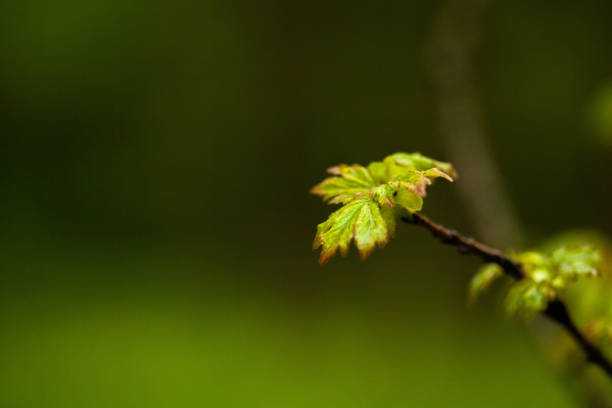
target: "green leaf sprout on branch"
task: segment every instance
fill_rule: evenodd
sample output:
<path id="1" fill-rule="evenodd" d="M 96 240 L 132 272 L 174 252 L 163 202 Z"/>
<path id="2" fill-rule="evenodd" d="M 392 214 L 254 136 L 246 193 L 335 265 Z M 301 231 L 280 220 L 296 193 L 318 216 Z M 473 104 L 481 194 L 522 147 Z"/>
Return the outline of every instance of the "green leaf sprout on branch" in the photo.
<path id="1" fill-rule="evenodd" d="M 571 317 L 567 306 L 562 297 L 569 283 L 584 277 L 599 277 L 600 254 L 594 247 L 585 245 L 558 246 L 552 251 L 538 252 L 534 251 L 508 255 L 435 222 L 420 213 L 427 188 L 437 177 L 453 181 L 457 175 L 451 164 L 435 160 L 419 154 L 396 153 L 379 162 L 370 163 L 367 167 L 359 165 L 340 165 L 327 170 L 333 175 L 312 188 L 311 192 L 318 195 L 331 204 L 341 204 L 340 208 L 331 214 L 326 221 L 318 225 L 313 247 L 321 247 L 320 264 L 325 264 L 338 250 L 345 256 L 353 239 L 363 260 L 378 246 L 383 247 L 394 233 L 397 220 L 424 228 L 443 244 L 454 246 L 462 254 L 476 255 L 486 263 L 471 280 L 469 298 L 472 302 L 493 283 L 504 275 L 515 280 L 508 292 L 505 303 L 508 313 L 529 320 L 539 313 L 557 323 L 573 339 L 588 361 L 598 366 L 612 379 L 612 363 L 596 343 L 612 341 L 612 318 L 608 315 L 598 316 L 588 328 L 585 336 Z M 608 295 L 602 302 L 612 310 Z"/>
<path id="2" fill-rule="evenodd" d="M 601 259 L 599 252 L 590 246 L 586 245 L 572 247 L 561 246 L 549 254 L 533 251 L 509 256 L 522 265 L 525 273 L 524 278 L 514 283 L 507 294 L 505 303 L 507 311 L 511 316 L 519 316 L 529 320 L 546 308 L 549 302 L 559 297 L 564 291 L 569 283 L 577 280 L 582 277 L 598 277 L 599 273 L 596 268 Z M 489 287 L 492 282 L 503 276 L 502 269 L 496 264 L 491 263 L 484 265 L 472 279 L 469 292 L 471 303 L 475 300 L 478 295 Z"/>
<path id="3" fill-rule="evenodd" d="M 322 247 L 320 259 L 321 265 L 325 264 L 339 249 L 342 255 L 346 255 L 353 238 L 363 260 L 367 257 L 377 245 L 382 248 L 394 233 L 396 218 L 406 213 L 421 211 L 427 187 L 437 178 L 443 178 L 452 181 L 458 177 L 451 164 L 434 160 L 418 153 L 397 153 L 386 157 L 383 161 L 371 163 L 366 167 L 356 164 L 351 166 L 343 164 L 327 169 L 333 175 L 311 189 L 311 193 L 319 195 L 330 204 L 343 204 L 341 208 L 331 214 L 326 221 L 318 225 L 316 236 L 313 244 L 314 248 Z"/>

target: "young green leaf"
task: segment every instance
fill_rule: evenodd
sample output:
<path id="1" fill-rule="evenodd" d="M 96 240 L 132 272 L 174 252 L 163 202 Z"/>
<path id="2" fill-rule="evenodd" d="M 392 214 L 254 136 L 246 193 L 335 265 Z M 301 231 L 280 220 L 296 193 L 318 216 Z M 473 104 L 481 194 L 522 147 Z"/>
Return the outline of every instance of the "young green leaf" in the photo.
<path id="1" fill-rule="evenodd" d="M 388 157 L 395 161 L 399 165 L 421 171 L 426 171 L 435 168 L 448 175 L 451 181 L 457 179 L 457 174 L 453 167 L 450 163 L 438 161 L 424 156 L 419 153 L 405 154 L 407 153 L 397 153 Z"/>
<path id="2" fill-rule="evenodd" d="M 587 245 L 570 248 L 564 246 L 559 248 L 552 253 L 551 258 L 551 262 L 558 270 L 561 276 L 566 279 L 574 280 L 580 276 L 599 276 L 598 272 L 596 268 L 597 264 L 601 261 L 601 257 L 598 251 Z"/>
<path id="3" fill-rule="evenodd" d="M 323 200 L 333 204 L 347 203 L 353 200 L 357 194 L 364 193 L 376 185 L 369 171 L 364 167 L 357 165 L 350 166 L 346 165 L 340 165 L 328 169 L 328 173 L 336 175 L 335 177 L 330 177 L 311 189 L 311 193 L 322 196 Z"/>
<path id="4" fill-rule="evenodd" d="M 347 255 L 350 242 L 354 238 L 363 260 L 367 257 L 377 244 L 382 247 L 388 242 L 390 234 L 388 222 L 382 214 L 379 206 L 374 200 L 367 198 L 361 198 L 353 201 L 331 214 L 326 222 L 319 224 L 317 234 L 313 246 L 315 248 L 322 247 L 320 262 L 323 266 L 339 249 L 342 255 Z"/>
<path id="5" fill-rule="evenodd" d="M 380 208 L 381 214 L 384 220 L 387 227 L 389 238 L 393 237 L 395 233 L 396 227 L 397 208 L 385 206 Z"/>
<path id="6" fill-rule="evenodd" d="M 407 210 L 407 211 L 412 212 L 421 211 L 423 204 L 423 199 L 421 195 L 416 194 L 410 190 L 400 188 L 395 197 L 395 203 Z"/>
<path id="7" fill-rule="evenodd" d="M 378 205 L 375 201 L 369 200 L 362 207 L 357 218 L 354 234 L 356 243 L 363 260 L 365 260 L 373 250 L 377 244 L 382 247 L 389 241 L 389 234 L 388 227 Z"/>
<path id="8" fill-rule="evenodd" d="M 427 187 L 437 178 L 444 178 L 452 182 L 457 174 L 450 164 L 434 160 L 417 153 L 396 153 L 379 162 L 371 162 L 367 168 L 360 165 L 340 165 L 331 168 L 327 171 L 333 175 L 311 189 L 311 193 L 318 195 L 331 204 L 345 204 L 340 209 L 330 215 L 327 221 L 319 224 L 314 243 L 315 248 L 322 247 L 320 263 L 324 265 L 339 249 L 342 254 L 347 253 L 350 242 L 354 239 L 363 259 L 367 257 L 377 244 L 382 247 L 394 232 L 396 219 L 403 211 L 414 212 L 421 210 Z"/>
<path id="9" fill-rule="evenodd" d="M 478 296 L 483 292 L 495 281 L 503 276 L 503 270 L 499 265 L 492 263 L 484 265 L 474 276 L 471 281 L 469 289 L 469 295 L 468 300 L 469 304 L 474 304 Z"/>
<path id="10" fill-rule="evenodd" d="M 549 302 L 555 298 L 555 292 L 547 286 L 539 284 L 529 279 L 523 279 L 513 284 L 508 293 L 506 299 L 506 309 L 509 315 L 521 317 L 528 321 L 533 319 L 537 314 L 545 309 Z"/>
<path id="11" fill-rule="evenodd" d="M 426 197 L 426 187 L 431 184 L 432 184 L 432 180 L 424 175 L 423 172 L 415 170 L 408 170 L 410 171 L 405 171 L 403 175 L 397 176 L 392 179 L 388 184 L 398 191 L 402 189 L 407 190 L 422 197 Z"/>

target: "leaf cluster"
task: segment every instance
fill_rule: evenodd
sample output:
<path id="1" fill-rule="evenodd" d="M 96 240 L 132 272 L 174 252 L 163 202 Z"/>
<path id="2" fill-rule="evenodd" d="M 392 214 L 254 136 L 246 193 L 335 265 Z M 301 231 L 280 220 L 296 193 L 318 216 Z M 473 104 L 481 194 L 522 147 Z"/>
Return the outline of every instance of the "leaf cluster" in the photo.
<path id="1" fill-rule="evenodd" d="M 505 302 L 506 310 L 510 315 L 519 316 L 529 320 L 546 308 L 549 302 L 559 297 L 564 291 L 569 283 L 574 282 L 583 277 L 599 277 L 597 266 L 601 259 L 599 252 L 592 247 L 587 245 L 571 247 L 562 246 L 547 254 L 534 251 L 511 255 L 515 260 L 523 265 L 526 276 L 512 285 L 509 290 Z M 473 278 L 470 287 L 470 298 L 473 302 L 479 294 L 485 290 L 496 280 L 503 276 L 503 272 L 497 264 L 485 264 Z"/>
<path id="2" fill-rule="evenodd" d="M 330 204 L 342 204 L 341 208 L 332 213 L 327 220 L 318 225 L 315 239 L 313 245 L 315 249 L 321 247 L 320 264 L 324 264 L 339 250 L 342 255 L 346 255 L 353 239 L 363 259 L 367 257 L 377 245 L 381 247 L 387 243 L 395 230 L 396 219 L 403 214 L 421 211 L 427 187 L 437 178 L 443 178 L 452 182 L 458 176 L 451 164 L 435 160 L 417 153 L 397 153 L 387 157 L 382 161 L 372 162 L 366 167 L 357 164 L 351 165 L 340 164 L 327 170 L 332 175 L 311 189 L 311 193 L 318 195 Z"/>

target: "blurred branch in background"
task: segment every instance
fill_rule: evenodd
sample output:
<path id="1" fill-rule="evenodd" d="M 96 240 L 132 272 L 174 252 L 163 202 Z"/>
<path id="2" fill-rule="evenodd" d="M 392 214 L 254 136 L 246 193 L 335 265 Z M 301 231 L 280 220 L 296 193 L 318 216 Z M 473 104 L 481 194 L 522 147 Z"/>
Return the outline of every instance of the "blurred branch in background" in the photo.
<path id="1" fill-rule="evenodd" d="M 479 46 L 482 33 L 483 19 L 488 0 L 448 0 L 440 8 L 435 19 L 428 52 L 428 65 L 437 110 L 439 130 L 443 146 L 448 154 L 447 160 L 451 161 L 461 170 L 462 182 L 457 185 L 479 236 L 496 246 L 520 248 L 522 240 L 520 226 L 513 208 L 503 188 L 504 183 L 487 141 L 480 101 L 475 79 L 474 58 Z M 585 375 L 584 366 L 568 365 L 566 382 L 574 384 L 581 379 L 582 387 L 577 394 L 587 406 L 596 407 L 608 406 L 608 401 L 591 377 Z M 593 105 L 591 123 L 604 140 L 609 133 L 610 123 L 606 116 L 608 103 L 605 90 Z"/>
<path id="2" fill-rule="evenodd" d="M 447 159 L 455 164 L 461 171 L 462 181 L 458 186 L 478 235 L 495 246 L 519 248 L 522 240 L 518 221 L 503 187 L 502 178 L 496 166 L 486 139 L 478 94 L 474 80 L 474 71 L 472 59 L 478 46 L 481 33 L 482 17 L 486 7 L 487 0 L 448 0 L 440 9 L 435 20 L 429 47 L 428 62 L 437 110 L 440 136 L 448 155 Z"/>

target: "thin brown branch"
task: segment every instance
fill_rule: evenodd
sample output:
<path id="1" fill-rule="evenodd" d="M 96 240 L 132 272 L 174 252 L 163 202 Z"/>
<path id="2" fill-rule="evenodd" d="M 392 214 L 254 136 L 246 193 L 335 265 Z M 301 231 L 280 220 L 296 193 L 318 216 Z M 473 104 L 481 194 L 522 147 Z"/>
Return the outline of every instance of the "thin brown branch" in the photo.
<path id="1" fill-rule="evenodd" d="M 422 214 L 415 213 L 410 217 L 401 218 L 404 222 L 426 228 L 442 243 L 455 246 L 461 254 L 472 254 L 478 256 L 486 262 L 498 264 L 507 275 L 515 279 L 521 279 L 525 277 L 525 272 L 522 264 L 511 259 L 499 250 L 489 247 L 469 237 L 463 235 L 440 224 L 434 222 Z M 587 340 L 570 317 L 567 307 L 561 300 L 556 299 L 549 303 L 543 314 L 561 326 L 576 342 L 585 355 L 588 361 L 600 367 L 608 376 L 612 377 L 612 363 L 606 357 L 601 350 Z"/>

